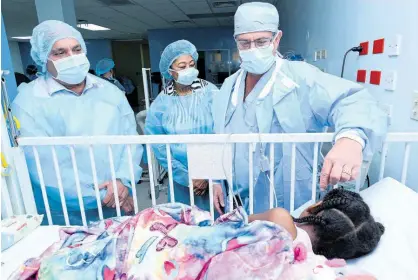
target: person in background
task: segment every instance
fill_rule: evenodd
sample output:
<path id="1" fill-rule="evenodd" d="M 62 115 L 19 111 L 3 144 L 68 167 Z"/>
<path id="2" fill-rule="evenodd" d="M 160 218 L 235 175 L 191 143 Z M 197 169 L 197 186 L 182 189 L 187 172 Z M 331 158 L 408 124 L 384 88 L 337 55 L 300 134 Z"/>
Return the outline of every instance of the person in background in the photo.
<path id="1" fill-rule="evenodd" d="M 17 86 L 18 88 L 21 84 L 26 83 L 26 84 L 31 82 L 31 81 L 28 77 L 21 73 L 17 72 L 13 73 L 15 74 L 15 78 Z"/>
<path id="2" fill-rule="evenodd" d="M 31 56 L 40 68 L 42 75 L 20 90 L 12 105 L 12 110 L 21 124 L 20 132 L 22 137 L 100 136 L 107 135 L 137 135 L 134 114 L 122 92 L 102 79 L 88 73 L 90 64 L 86 56 L 87 51 L 85 43 L 79 31 L 64 22 L 53 20 L 47 20 L 35 27 L 31 39 Z M 80 208 L 82 202 L 86 211 L 87 221 L 99 219 L 98 208 L 102 203 L 104 217 L 116 216 L 116 205 L 107 145 L 94 145 L 92 150 L 97 172 L 97 180 L 100 190 L 100 197 L 96 199 L 96 192 L 88 147 L 75 145 L 74 150 L 74 158 L 78 168 L 78 180 L 76 181 L 72 162 L 73 156 L 69 146 L 55 146 L 58 164 L 65 200 L 65 206 L 68 210 L 70 225 L 79 224 L 83 221 Z M 46 195 L 54 224 L 64 224 L 63 203 L 55 168 L 51 147 L 36 147 L 46 190 Z M 116 180 L 116 190 L 122 210 L 129 214 L 134 209 L 131 188 L 130 160 L 125 145 L 113 145 L 112 149 Z M 36 155 L 31 148 L 25 148 L 25 154 L 39 214 L 47 212 L 40 180 L 37 170 Z M 142 146 L 132 146 L 132 159 L 135 183 L 140 179 L 142 170 L 139 165 L 142 157 L 143 150 Z M 77 188 L 79 182 L 82 198 L 80 203 Z"/>
<path id="3" fill-rule="evenodd" d="M 218 95 L 214 98 L 213 105 L 214 131 L 219 134 L 272 133 L 321 133 L 328 127 L 335 128 L 334 146 L 325 158 L 320 177 L 320 186 L 324 189 L 329 185 L 354 180 L 359 176 L 363 158 L 370 161 L 373 154 L 383 141 L 387 128 L 387 118 L 379 108 L 376 101 L 365 88 L 356 83 L 327 74 L 308 64 L 300 61 L 286 61 L 276 53 L 283 33 L 279 29 L 279 13 L 274 5 L 266 3 L 252 2 L 243 4 L 236 11 L 234 21 L 234 35 L 241 61 L 241 69 L 225 81 Z M 253 157 L 253 177 L 249 179 L 249 144 L 235 144 L 233 157 L 234 187 L 222 188 L 220 184 L 214 185 L 214 198 L 215 208 L 221 213 L 227 195 L 233 190 L 234 194 L 239 196 L 244 207 L 257 213 L 263 212 L 270 208 L 270 145 L 259 143 L 252 149 Z M 290 209 L 290 202 L 292 154 L 292 143 L 274 144 L 274 159 L 273 206 Z M 311 195 L 314 143 L 297 143 L 295 153 L 295 190 L 294 203 L 295 209 L 311 199 Z M 249 180 L 252 180 L 254 188 L 253 205 L 249 205 Z"/>
<path id="4" fill-rule="evenodd" d="M 38 76 L 37 75 L 38 70 L 36 66 L 31 64 L 32 65 L 28 65 L 26 69 L 26 74 L 30 81 L 31 81 L 35 80 Z"/>
<path id="5" fill-rule="evenodd" d="M 96 75 L 107 80 L 116 86 L 122 91 L 126 93 L 125 89 L 122 85 L 115 77 L 114 69 L 115 65 L 114 61 L 113 60 L 108 58 L 105 58 L 101 60 L 96 64 Z"/>
<path id="6" fill-rule="evenodd" d="M 163 51 L 159 65 L 160 71 L 166 81 L 166 86 L 151 105 L 146 117 L 145 134 L 154 135 L 199 134 L 213 134 L 213 122 L 211 112 L 212 101 L 213 95 L 219 90 L 216 86 L 204 80 L 198 78 L 199 73 L 196 67 L 198 56 L 197 50 L 193 44 L 185 40 L 179 40 L 168 45 Z M 208 181 L 204 180 L 193 180 L 193 186 L 189 186 L 188 166 L 186 148 L 185 144 L 173 144 L 171 146 L 175 201 L 190 204 L 189 187 L 194 187 L 195 204 L 202 209 L 209 209 Z M 152 145 L 155 155 L 160 164 L 166 169 L 168 168 L 166 150 L 166 145 Z"/>

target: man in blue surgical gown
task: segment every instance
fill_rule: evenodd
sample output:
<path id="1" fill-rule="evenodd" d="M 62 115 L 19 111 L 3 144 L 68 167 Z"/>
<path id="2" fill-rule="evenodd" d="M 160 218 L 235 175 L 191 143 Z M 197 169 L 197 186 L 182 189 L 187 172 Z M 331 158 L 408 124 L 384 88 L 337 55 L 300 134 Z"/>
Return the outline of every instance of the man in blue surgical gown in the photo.
<path id="1" fill-rule="evenodd" d="M 86 45 L 80 33 L 72 27 L 60 21 L 51 20 L 43 22 L 34 28 L 31 40 L 31 56 L 40 68 L 42 75 L 20 90 L 12 105 L 13 112 L 21 124 L 21 137 L 93 136 L 114 135 L 137 135 L 134 115 L 123 92 L 113 85 L 89 73 L 90 64 L 86 56 Z M 62 203 L 51 147 L 37 147 L 49 206 L 54 224 L 64 224 L 63 207 L 68 208 L 70 225 L 80 224 L 82 220 L 70 148 L 66 146 L 55 146 L 65 200 L 65 204 Z M 94 145 L 93 150 L 97 175 L 97 183 L 100 189 L 100 200 L 97 201 L 90 157 L 88 146 L 74 146 L 75 155 L 83 204 L 86 211 L 87 220 L 96 220 L 98 216 L 98 203 L 103 205 L 103 213 L 105 217 L 115 215 L 115 200 L 107 145 Z M 114 164 L 117 181 L 117 192 L 122 210 L 130 213 L 133 209 L 133 202 L 131 194 L 131 179 L 129 158 L 125 147 L 121 145 L 112 146 Z M 38 211 L 44 214 L 46 209 L 43 199 L 40 180 L 36 165 L 35 155 L 29 146 L 25 152 Z M 135 183 L 140 179 L 141 173 L 140 162 L 143 150 L 141 146 L 132 147 L 132 155 Z"/>
<path id="2" fill-rule="evenodd" d="M 322 72 L 305 62 L 293 62 L 282 59 L 276 52 L 283 32 L 279 30 L 279 16 L 276 8 L 272 4 L 254 2 L 241 5 L 236 12 L 234 22 L 234 35 L 241 60 L 241 69 L 226 80 L 219 94 L 214 98 L 213 105 L 214 128 L 216 133 L 236 134 L 255 133 L 300 133 L 323 132 L 328 127 L 335 127 L 334 146 L 325 158 L 320 179 L 322 189 L 329 185 L 356 179 L 359 173 L 363 157 L 370 158 L 385 136 L 387 123 L 384 113 L 378 109 L 375 99 L 360 85 Z M 255 213 L 264 211 L 270 207 L 270 184 L 269 180 L 270 168 L 269 156 L 270 146 L 258 144 L 252 151 L 254 161 L 253 168 L 254 204 L 249 206 L 249 151 L 248 144 L 235 144 L 234 149 L 234 181 L 233 191 L 249 211 L 253 207 Z M 292 144 L 275 144 L 273 205 L 290 209 L 291 162 Z M 296 145 L 295 200 L 295 208 L 311 200 L 314 145 L 310 143 L 300 143 Z M 219 185 L 214 185 L 214 203 L 217 210 L 221 212 L 231 188 Z"/>

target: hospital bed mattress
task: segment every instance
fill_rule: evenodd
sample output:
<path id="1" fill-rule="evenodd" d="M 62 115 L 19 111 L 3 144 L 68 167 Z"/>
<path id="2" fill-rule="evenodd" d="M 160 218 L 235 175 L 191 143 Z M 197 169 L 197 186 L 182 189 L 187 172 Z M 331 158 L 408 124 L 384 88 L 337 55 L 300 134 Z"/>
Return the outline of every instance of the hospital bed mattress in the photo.
<path id="1" fill-rule="evenodd" d="M 418 279 L 418 221 L 417 217 L 418 209 L 418 194 L 395 180 L 390 178 L 387 178 L 361 192 L 362 195 L 369 205 L 376 220 L 382 223 L 386 229 L 377 249 L 372 253 L 367 256 L 353 260 L 348 262 L 349 266 L 355 270 L 366 271 L 376 276 L 378 280 L 409 279 Z M 1 270 L 1 279 L 5 279 L 28 258 L 39 256 L 44 250 L 54 242 L 59 240 L 59 226 L 43 226 L 38 228 L 31 234 L 1 254 L 2 263 Z"/>
<path id="2" fill-rule="evenodd" d="M 385 227 L 385 231 L 378 246 L 375 251 L 366 256 L 349 261 L 349 265 L 358 269 L 366 270 L 374 275 L 380 280 L 389 280 L 418 279 L 418 194 L 406 186 L 391 178 L 386 178 L 360 193 L 366 202 L 367 202 L 376 221 L 381 222 Z"/>

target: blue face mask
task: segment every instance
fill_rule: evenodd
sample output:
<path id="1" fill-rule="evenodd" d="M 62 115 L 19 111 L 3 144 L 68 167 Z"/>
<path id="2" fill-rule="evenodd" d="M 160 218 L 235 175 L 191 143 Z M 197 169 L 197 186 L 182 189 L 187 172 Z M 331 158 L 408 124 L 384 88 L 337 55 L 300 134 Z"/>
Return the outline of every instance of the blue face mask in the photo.
<path id="1" fill-rule="evenodd" d="M 184 85 L 190 85 L 197 79 L 199 72 L 196 68 L 192 67 L 189 67 L 189 68 L 182 70 L 178 71 L 172 70 L 170 71 L 174 71 L 178 73 L 178 77 L 176 81 L 178 83 Z"/>
<path id="2" fill-rule="evenodd" d="M 239 51 L 240 56 L 242 61 L 241 64 L 241 68 L 250 73 L 255 74 L 263 74 L 267 72 L 273 65 L 275 61 L 275 56 L 273 53 L 274 46 L 272 42 L 267 48 L 252 48 L 248 50 L 243 50 Z"/>
<path id="3" fill-rule="evenodd" d="M 75 85 L 80 83 L 86 78 L 88 71 L 90 67 L 90 64 L 85 54 L 81 53 L 82 54 L 72 55 L 52 62 L 57 72 L 57 76 L 55 78 L 67 84 L 71 85 Z"/>

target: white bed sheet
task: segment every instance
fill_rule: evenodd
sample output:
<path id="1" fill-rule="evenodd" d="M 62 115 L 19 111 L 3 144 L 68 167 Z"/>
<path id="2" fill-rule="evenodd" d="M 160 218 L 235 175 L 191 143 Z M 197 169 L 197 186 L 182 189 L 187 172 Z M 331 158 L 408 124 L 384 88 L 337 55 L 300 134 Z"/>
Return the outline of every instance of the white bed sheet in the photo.
<path id="1" fill-rule="evenodd" d="M 391 280 L 418 279 L 418 194 L 406 186 L 391 178 L 386 178 L 360 193 L 366 202 L 367 202 L 376 221 L 381 222 L 385 227 L 385 232 L 375 251 L 368 255 L 348 262 L 350 266 L 354 268 L 368 271 L 380 280 Z"/>
<path id="2" fill-rule="evenodd" d="M 373 215 L 377 221 L 381 222 L 386 228 L 385 233 L 382 237 L 381 241 L 375 251 L 367 256 L 349 261 L 348 264 L 354 270 L 361 270 L 368 271 L 380 280 L 389 280 L 418 279 L 418 194 L 392 178 L 387 178 L 361 192 L 361 194 L 370 207 Z M 1 270 L 1 279 L 7 279 L 12 272 L 27 259 L 33 257 L 37 257 L 53 243 L 59 240 L 59 226 L 42 226 L 37 228 L 34 232 L 7 250 L 1 253 L 1 259 L 2 263 Z"/>

